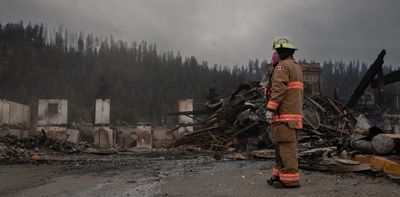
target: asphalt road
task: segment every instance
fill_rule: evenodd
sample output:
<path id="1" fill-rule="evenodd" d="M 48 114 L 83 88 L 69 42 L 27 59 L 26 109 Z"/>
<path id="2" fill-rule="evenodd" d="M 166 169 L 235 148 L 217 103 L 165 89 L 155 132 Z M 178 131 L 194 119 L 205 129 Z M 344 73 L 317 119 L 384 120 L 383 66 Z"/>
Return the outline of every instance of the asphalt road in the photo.
<path id="1" fill-rule="evenodd" d="M 352 173 L 342 174 L 334 174 L 306 171 L 301 171 L 302 181 L 302 188 L 279 190 L 267 185 L 266 180 L 271 174 L 270 169 L 274 162 L 270 161 L 215 161 L 211 158 L 205 156 L 183 157 L 162 157 L 141 158 L 104 156 L 94 158 L 90 161 L 86 162 L 67 163 L 55 165 L 42 164 L 38 165 L 0 165 L 0 196 L 141 196 L 253 196 L 386 196 L 400 196 L 400 186 L 384 177 L 375 177 L 368 175 Z"/>

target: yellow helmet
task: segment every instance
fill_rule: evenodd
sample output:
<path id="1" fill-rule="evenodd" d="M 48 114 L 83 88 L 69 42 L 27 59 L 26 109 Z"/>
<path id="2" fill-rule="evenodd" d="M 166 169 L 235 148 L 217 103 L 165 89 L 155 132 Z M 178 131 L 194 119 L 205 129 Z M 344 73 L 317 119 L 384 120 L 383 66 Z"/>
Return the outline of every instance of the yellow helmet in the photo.
<path id="1" fill-rule="evenodd" d="M 284 48 L 297 50 L 297 49 L 294 45 L 292 41 L 289 37 L 285 37 L 283 36 L 281 37 L 276 37 L 274 40 L 273 47 L 274 51 L 275 49 Z"/>

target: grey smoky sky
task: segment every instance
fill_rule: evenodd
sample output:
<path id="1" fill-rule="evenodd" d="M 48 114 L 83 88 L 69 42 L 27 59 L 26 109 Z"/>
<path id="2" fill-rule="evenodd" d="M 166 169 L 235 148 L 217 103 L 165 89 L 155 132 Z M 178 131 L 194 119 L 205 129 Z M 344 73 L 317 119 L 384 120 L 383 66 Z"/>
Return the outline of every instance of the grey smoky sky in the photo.
<path id="1" fill-rule="evenodd" d="M 0 0 L 0 23 L 20 21 L 43 22 L 50 27 L 62 25 L 69 30 L 77 32 L 81 30 L 102 36 L 108 36 L 112 34 L 115 38 L 119 38 L 129 41 L 138 41 L 145 40 L 152 43 L 157 43 L 159 49 L 179 51 L 186 56 L 194 55 L 201 60 L 207 60 L 209 64 L 238 65 L 246 64 L 249 59 L 269 59 L 272 52 L 272 39 L 278 35 L 290 35 L 299 49 L 296 58 L 321 61 L 329 59 L 336 60 L 342 59 L 346 61 L 357 59 L 371 63 L 382 48 L 387 49 L 386 64 L 400 65 L 400 47 L 400 0 L 263 0 Z"/>

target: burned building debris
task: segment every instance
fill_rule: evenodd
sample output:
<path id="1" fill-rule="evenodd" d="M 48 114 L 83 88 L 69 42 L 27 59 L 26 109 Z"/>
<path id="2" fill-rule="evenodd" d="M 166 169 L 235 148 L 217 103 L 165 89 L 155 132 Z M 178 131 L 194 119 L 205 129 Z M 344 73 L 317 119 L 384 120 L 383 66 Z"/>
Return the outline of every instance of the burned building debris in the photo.
<path id="1" fill-rule="evenodd" d="M 194 132 L 185 135 L 169 145 L 169 147 L 175 147 L 185 145 L 194 145 L 201 148 L 215 151 L 214 157 L 219 160 L 222 159 L 233 159 L 237 160 L 250 159 L 266 159 L 274 157 L 271 143 L 267 131 L 269 128 L 264 116 L 265 112 L 264 107 L 267 102 L 258 83 L 243 82 L 228 98 L 222 99 L 220 107 L 214 112 L 209 115 L 205 120 L 194 123 Z M 301 167 L 304 169 L 310 169 L 335 172 L 348 172 L 369 170 L 370 166 L 359 162 L 351 161 L 347 159 L 348 153 L 355 149 L 352 145 L 353 135 L 355 131 L 365 132 L 371 128 L 363 124 L 363 116 L 354 112 L 333 98 L 325 95 L 318 95 L 311 98 L 305 96 L 304 105 L 304 112 L 303 116 L 304 126 L 301 130 L 301 137 L 299 143 L 299 148 L 301 152 Z"/>
<path id="2" fill-rule="evenodd" d="M 267 134 L 268 124 L 264 117 L 264 108 L 266 100 L 256 83 L 243 82 L 234 93 L 230 97 L 222 100 L 222 106 L 218 109 L 205 120 L 195 124 L 195 131 L 191 134 L 187 134 L 170 145 L 171 147 L 186 144 L 194 144 L 206 149 L 219 150 L 235 149 L 244 151 L 253 144 L 259 148 L 269 148 L 271 145 Z M 322 147 L 333 146 L 351 135 L 352 131 L 356 124 L 356 118 L 355 114 L 350 112 L 343 104 L 328 96 L 320 95 L 312 98 L 306 97 L 304 105 L 304 127 L 302 130 L 303 136 L 301 140 L 303 148 Z"/>
<path id="3" fill-rule="evenodd" d="M 234 141 L 240 138 L 235 138 L 235 136 L 245 136 L 249 138 L 257 138 L 265 129 L 258 127 L 264 127 L 265 123 L 265 121 L 261 114 L 262 114 L 263 108 L 257 108 L 256 102 L 264 102 L 262 97 L 256 85 L 251 83 L 245 82 L 240 85 L 237 90 L 232 93 L 231 97 L 222 100 L 216 108 L 213 109 L 216 111 L 205 120 L 198 123 L 194 123 L 196 129 L 193 133 L 185 135 L 170 145 L 172 147 L 190 143 L 191 144 L 195 144 L 203 148 L 210 149 L 228 148 L 228 147 L 238 143 Z"/>
<path id="4" fill-rule="evenodd" d="M 42 135 L 36 135 L 24 138 L 20 138 L 13 135 L 9 135 L 0 137 L 0 164 L 26 163 L 38 161 L 42 155 L 52 155 L 67 154 L 78 153 L 82 150 L 90 146 L 83 144 L 79 145 L 63 140 L 48 138 L 44 132 Z"/>

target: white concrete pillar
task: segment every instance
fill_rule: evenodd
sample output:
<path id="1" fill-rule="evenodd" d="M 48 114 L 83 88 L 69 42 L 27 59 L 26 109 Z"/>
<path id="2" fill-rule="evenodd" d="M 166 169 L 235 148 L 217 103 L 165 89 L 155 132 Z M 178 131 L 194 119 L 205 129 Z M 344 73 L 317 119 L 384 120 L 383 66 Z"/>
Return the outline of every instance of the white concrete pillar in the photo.
<path id="1" fill-rule="evenodd" d="M 179 100 L 179 112 L 193 111 L 193 99 L 187 99 L 185 100 Z M 193 124 L 194 120 L 188 116 L 184 115 L 179 115 L 179 124 Z M 183 127 L 179 128 L 178 132 L 178 136 L 182 136 L 188 133 L 192 133 L 194 129 L 193 130 L 193 126 L 185 126 L 187 127 Z"/>
<path id="2" fill-rule="evenodd" d="M 109 125 L 110 123 L 110 99 L 96 99 L 95 112 L 95 124 L 98 125 Z"/>

